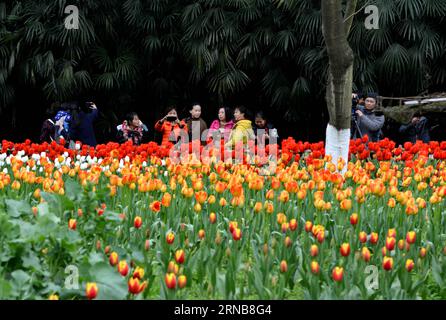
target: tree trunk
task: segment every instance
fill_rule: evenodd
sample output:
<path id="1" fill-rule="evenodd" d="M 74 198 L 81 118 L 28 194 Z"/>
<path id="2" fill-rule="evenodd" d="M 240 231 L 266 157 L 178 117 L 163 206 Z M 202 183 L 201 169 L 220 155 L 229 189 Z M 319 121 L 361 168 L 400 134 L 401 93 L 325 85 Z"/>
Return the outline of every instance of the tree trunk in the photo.
<path id="1" fill-rule="evenodd" d="M 352 89 L 353 75 L 353 65 L 354 57 L 353 52 L 348 43 L 347 39 L 356 6 L 356 0 L 348 0 L 345 16 L 348 17 L 345 21 L 342 12 L 342 0 L 322 0 L 322 29 L 326 45 L 329 58 L 329 66 L 328 79 L 326 91 L 326 99 L 329 116 L 329 122 L 327 126 L 326 145 L 326 154 L 331 155 L 333 164 L 336 164 L 341 156 L 347 162 L 350 137 Z M 345 172 L 346 168 L 345 166 L 342 172 Z"/>

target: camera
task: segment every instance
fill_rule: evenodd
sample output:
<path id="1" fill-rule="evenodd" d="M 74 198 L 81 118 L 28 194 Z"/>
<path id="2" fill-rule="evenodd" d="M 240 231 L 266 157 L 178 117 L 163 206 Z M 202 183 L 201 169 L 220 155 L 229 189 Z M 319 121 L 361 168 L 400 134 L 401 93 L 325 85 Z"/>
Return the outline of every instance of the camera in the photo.
<path id="1" fill-rule="evenodd" d="M 166 117 L 166 119 L 167 121 L 172 122 L 176 120 L 178 118 L 175 116 L 170 116 Z"/>

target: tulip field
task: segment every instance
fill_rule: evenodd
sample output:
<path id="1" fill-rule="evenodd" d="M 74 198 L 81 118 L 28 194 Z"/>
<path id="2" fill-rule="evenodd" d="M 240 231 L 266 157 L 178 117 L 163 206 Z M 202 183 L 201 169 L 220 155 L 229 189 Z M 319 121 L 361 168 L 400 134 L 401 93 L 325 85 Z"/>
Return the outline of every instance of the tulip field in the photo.
<path id="1" fill-rule="evenodd" d="M 446 142 L 409 143 L 399 146 L 387 139 L 374 144 L 366 139 L 350 141 L 350 161 L 333 164 L 324 155 L 324 143 L 307 143 L 288 138 L 278 147 L 278 160 L 273 172 L 265 174 L 258 161 L 197 161 L 174 163 L 169 156 L 169 150 L 152 142 L 140 146 L 112 143 L 91 148 L 79 145 L 73 151 L 55 143 L 45 144 L 2 142 L 0 152 L 0 299 L 314 299 L 446 299 Z"/>

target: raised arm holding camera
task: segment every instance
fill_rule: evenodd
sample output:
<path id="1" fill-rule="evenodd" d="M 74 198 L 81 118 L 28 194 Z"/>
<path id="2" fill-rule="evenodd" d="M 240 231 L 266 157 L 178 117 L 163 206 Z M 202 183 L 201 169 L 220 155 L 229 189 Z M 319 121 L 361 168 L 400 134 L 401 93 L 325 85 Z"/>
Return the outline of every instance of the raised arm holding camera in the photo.
<path id="1" fill-rule="evenodd" d="M 377 103 L 377 94 L 371 93 L 366 96 L 365 101 L 365 107 L 358 104 L 354 112 L 355 119 L 357 123 L 357 129 L 353 138 L 360 138 L 365 135 L 367 135 L 370 141 L 375 142 L 379 141 L 382 133 L 381 129 L 384 125 L 385 118 L 384 115 L 380 115 L 375 112 L 375 108 Z"/>

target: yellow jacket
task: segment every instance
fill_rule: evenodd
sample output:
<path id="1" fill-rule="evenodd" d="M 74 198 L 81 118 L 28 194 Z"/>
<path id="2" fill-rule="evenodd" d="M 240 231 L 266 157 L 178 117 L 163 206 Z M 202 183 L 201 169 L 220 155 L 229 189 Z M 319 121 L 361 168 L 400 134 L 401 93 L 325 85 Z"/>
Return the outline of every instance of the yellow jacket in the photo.
<path id="1" fill-rule="evenodd" d="M 238 120 L 232 129 L 228 144 L 234 145 L 243 140 L 243 144 L 246 144 L 248 140 L 253 139 L 254 139 L 254 132 L 252 128 L 252 124 L 250 120 Z"/>

